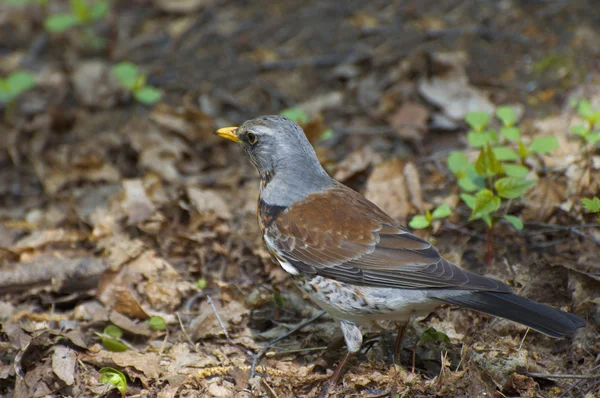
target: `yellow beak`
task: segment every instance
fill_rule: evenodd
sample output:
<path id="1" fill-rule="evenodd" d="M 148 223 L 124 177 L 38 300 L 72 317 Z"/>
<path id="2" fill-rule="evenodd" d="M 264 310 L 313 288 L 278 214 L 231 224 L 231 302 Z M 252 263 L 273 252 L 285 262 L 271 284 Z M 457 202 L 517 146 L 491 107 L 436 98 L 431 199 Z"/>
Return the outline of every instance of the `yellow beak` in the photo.
<path id="1" fill-rule="evenodd" d="M 236 129 L 237 131 L 238 127 L 226 127 L 224 128 L 219 129 L 214 133 L 217 135 L 228 140 L 236 142 L 241 142 L 236 134 Z"/>

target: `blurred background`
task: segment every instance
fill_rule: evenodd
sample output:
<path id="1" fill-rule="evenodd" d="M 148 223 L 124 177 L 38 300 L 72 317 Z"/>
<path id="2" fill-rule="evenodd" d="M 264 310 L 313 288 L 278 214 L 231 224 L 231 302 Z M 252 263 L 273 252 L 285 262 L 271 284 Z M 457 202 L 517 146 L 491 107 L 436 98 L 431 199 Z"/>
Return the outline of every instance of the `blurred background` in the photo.
<path id="1" fill-rule="evenodd" d="M 282 114 L 301 124 L 329 174 L 362 193 L 403 223 L 422 217 L 410 226 L 439 246 L 445 256 L 468 269 L 502 278 L 523 295 L 582 315 L 590 325 L 574 343 L 552 340 L 513 324 L 464 311 L 444 309 L 415 325 L 401 363 L 408 368 L 416 364 L 418 374 L 391 374 L 389 350 L 378 343 L 353 365 L 339 395 L 410 393 L 414 396 L 532 396 L 592 397 L 598 393 L 600 298 L 600 235 L 598 231 L 600 164 L 600 5 L 596 0 L 242 1 L 208 0 L 63 1 L 57 0 L 0 0 L 0 320 L 4 323 L 0 333 L 0 395 L 24 397 L 109 394 L 99 369 L 110 366 L 126 373 L 129 394 L 217 396 L 316 396 L 343 349 L 322 354 L 322 348 L 338 331 L 330 318 L 311 325 L 261 362 L 268 370 L 251 379 L 248 365 L 264 343 L 319 311 L 301 297 L 263 248 L 255 216 L 259 178 L 239 147 L 215 138 L 214 130 L 266 114 Z M 528 191 L 502 203 L 493 232 L 482 220 L 468 221 L 474 210 L 463 196 L 471 166 L 447 158 L 455 151 L 464 151 L 464 162 L 475 163 L 480 149 L 467 134 L 484 132 L 489 125 L 495 130 L 519 128 L 503 133 L 502 162 L 517 155 Z M 422 333 L 431 325 L 448 335 L 453 345 L 418 346 Z M 154 315 L 165 320 L 165 329 L 152 329 L 147 322 Z M 106 336 L 106 325 L 117 325 L 126 335 Z M 479 132 L 475 111 L 489 115 Z M 579 379 L 552 378 L 555 373 L 585 375 Z M 509 122 L 497 110 L 510 108 Z M 106 340 L 118 340 L 120 352 Z"/>

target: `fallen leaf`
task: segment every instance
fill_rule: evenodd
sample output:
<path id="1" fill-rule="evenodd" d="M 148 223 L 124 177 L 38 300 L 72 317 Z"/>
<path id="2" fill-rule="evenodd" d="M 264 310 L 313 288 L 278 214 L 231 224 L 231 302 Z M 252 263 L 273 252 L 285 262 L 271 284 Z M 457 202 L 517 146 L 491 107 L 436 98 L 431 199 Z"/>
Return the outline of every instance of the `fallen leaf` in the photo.
<path id="1" fill-rule="evenodd" d="M 56 376 L 69 386 L 74 384 L 75 367 L 77 358 L 77 354 L 74 350 L 64 346 L 57 345 L 52 356 L 52 370 Z"/>
<path id="2" fill-rule="evenodd" d="M 365 170 L 372 165 L 379 162 L 381 160 L 381 156 L 374 151 L 370 146 L 365 146 L 353 152 L 342 160 L 337 166 L 334 176 L 335 179 L 342 182 Z"/>
<path id="3" fill-rule="evenodd" d="M 198 212 L 202 214 L 207 213 L 211 213 L 224 220 L 231 218 L 231 212 L 226 202 L 217 191 L 206 189 L 202 189 L 188 185 L 187 189 L 187 193 L 190 200 Z"/>
<path id="4" fill-rule="evenodd" d="M 468 77 L 466 73 L 465 66 L 467 61 L 465 53 L 460 52 L 454 52 L 450 53 L 437 53 L 432 56 L 434 62 L 443 65 L 444 73 L 433 77 L 423 77 L 420 81 L 418 87 L 419 91 L 427 101 L 443 109 L 444 113 L 449 117 L 455 120 L 462 120 L 470 111 L 481 111 L 489 114 L 493 114 L 495 110 L 495 106 L 489 99 L 487 94 L 469 84 Z"/>
<path id="5" fill-rule="evenodd" d="M 427 108 L 420 104 L 408 101 L 402 104 L 397 110 L 387 117 L 388 123 L 394 128 L 397 135 L 404 139 L 415 140 L 419 140 L 423 138 L 423 133 L 426 131 L 429 112 Z"/>
<path id="6" fill-rule="evenodd" d="M 129 224 L 135 224 L 147 220 L 156 210 L 155 206 L 146 193 L 142 180 L 138 179 L 127 179 L 122 182 L 124 193 L 124 197 L 121 203 L 123 210 L 127 216 Z"/>

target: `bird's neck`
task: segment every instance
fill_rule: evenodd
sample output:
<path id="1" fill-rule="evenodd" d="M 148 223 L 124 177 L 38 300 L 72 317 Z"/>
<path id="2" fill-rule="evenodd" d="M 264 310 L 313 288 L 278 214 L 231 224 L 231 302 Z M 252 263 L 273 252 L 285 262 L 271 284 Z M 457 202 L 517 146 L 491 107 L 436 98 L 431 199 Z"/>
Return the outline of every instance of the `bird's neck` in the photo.
<path id="1" fill-rule="evenodd" d="M 260 199 L 264 204 L 286 208 L 304 199 L 313 193 L 322 191 L 332 186 L 335 182 L 320 166 L 316 167 L 308 167 L 305 166 L 301 168 L 289 167 L 266 171 L 261 172 Z"/>

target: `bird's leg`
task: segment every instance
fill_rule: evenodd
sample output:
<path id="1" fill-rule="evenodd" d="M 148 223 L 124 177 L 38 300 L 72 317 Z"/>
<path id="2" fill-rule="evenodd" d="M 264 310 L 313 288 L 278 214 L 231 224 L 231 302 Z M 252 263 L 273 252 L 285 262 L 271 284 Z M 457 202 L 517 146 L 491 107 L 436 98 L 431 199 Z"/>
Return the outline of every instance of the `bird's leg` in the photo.
<path id="1" fill-rule="evenodd" d="M 407 326 L 407 322 L 402 324 L 398 325 L 398 332 L 395 343 L 393 355 L 394 355 L 394 363 L 399 362 L 402 344 L 402 340 Z"/>
<path id="2" fill-rule="evenodd" d="M 329 382 L 329 390 L 333 389 L 339 380 L 348 361 L 353 354 L 359 351 L 362 345 L 363 338 L 359 328 L 355 323 L 348 321 L 341 321 L 340 324 L 341 328 L 348 351 L 348 352 L 344 358 L 339 364 Z"/>

